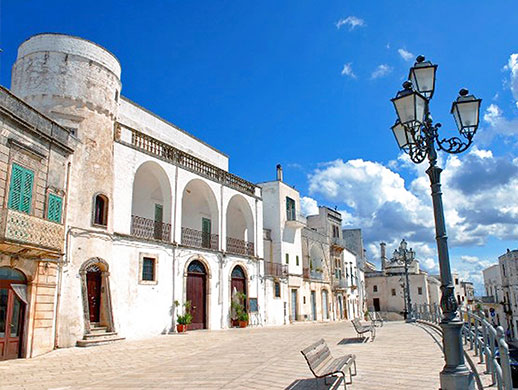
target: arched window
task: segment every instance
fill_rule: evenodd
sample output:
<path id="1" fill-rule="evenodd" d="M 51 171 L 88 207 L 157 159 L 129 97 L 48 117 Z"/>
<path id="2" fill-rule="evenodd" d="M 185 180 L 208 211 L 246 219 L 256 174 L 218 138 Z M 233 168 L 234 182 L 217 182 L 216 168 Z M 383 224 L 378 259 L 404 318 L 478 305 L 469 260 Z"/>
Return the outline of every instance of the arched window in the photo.
<path id="1" fill-rule="evenodd" d="M 191 273 L 196 273 L 205 274 L 206 272 L 204 265 L 199 261 L 197 260 L 195 260 L 191 262 L 188 267 L 188 272 Z"/>
<path id="2" fill-rule="evenodd" d="M 108 199 L 105 195 L 99 194 L 94 197 L 94 225 L 107 226 L 108 214 Z"/>
<path id="3" fill-rule="evenodd" d="M 245 275 L 243 269 L 239 266 L 235 266 L 233 270 L 231 276 L 233 278 L 245 279 Z"/>

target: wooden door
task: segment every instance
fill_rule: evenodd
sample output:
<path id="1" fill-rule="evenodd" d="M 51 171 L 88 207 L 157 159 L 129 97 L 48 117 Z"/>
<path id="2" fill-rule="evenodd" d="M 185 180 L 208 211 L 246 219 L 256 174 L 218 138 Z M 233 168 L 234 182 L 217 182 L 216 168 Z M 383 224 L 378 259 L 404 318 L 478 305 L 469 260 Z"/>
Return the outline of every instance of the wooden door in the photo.
<path id="1" fill-rule="evenodd" d="M 155 239 L 162 240 L 163 227 L 163 206 L 159 204 L 155 204 L 154 228 L 154 237 Z"/>
<path id="2" fill-rule="evenodd" d="M 21 348 L 24 331 L 25 303 L 15 292 L 12 285 L 25 285 L 26 281 L 25 276 L 20 272 L 14 269 L 7 267 L 0 267 L 0 360 L 17 358 L 21 356 Z"/>
<path id="3" fill-rule="evenodd" d="M 202 247 L 205 248 L 211 248 L 211 220 L 206 218 L 202 218 Z"/>
<path id="4" fill-rule="evenodd" d="M 193 261 L 189 266 L 187 280 L 187 301 L 191 302 L 192 323 L 188 327 L 189 330 L 206 329 L 206 273 L 202 264 L 197 261 Z"/>
<path id="5" fill-rule="evenodd" d="M 88 296 L 89 314 L 90 322 L 98 323 L 100 318 L 101 291 L 102 275 L 100 271 L 94 271 L 92 272 L 87 272 L 87 284 Z"/>

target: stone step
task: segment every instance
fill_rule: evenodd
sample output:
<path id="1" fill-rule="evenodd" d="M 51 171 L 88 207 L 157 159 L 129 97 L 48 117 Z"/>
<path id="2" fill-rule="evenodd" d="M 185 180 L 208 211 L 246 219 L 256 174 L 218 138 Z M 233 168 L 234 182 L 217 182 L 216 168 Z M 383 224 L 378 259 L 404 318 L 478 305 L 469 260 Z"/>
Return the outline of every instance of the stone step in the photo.
<path id="1" fill-rule="evenodd" d="M 84 339 L 86 340 L 93 339 L 97 339 L 109 337 L 117 336 L 117 332 L 109 332 L 105 331 L 103 332 L 97 332 L 84 335 Z"/>
<path id="2" fill-rule="evenodd" d="M 110 337 L 105 337 L 90 339 L 78 340 L 76 344 L 78 348 L 79 347 L 88 347 L 102 345 L 112 343 L 118 341 L 124 340 L 125 338 L 124 337 L 114 336 L 108 336 Z"/>
<path id="3" fill-rule="evenodd" d="M 107 326 L 98 326 L 94 327 L 91 327 L 91 333 L 107 332 L 108 328 Z"/>

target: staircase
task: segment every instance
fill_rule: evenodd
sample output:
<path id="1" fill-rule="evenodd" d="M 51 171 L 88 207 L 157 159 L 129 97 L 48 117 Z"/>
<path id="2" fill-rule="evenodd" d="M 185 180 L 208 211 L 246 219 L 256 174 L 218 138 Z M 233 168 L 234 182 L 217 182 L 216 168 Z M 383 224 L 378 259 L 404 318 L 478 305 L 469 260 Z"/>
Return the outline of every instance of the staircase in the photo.
<path id="1" fill-rule="evenodd" d="M 101 326 L 97 323 L 91 323 L 91 329 L 89 334 L 85 334 L 82 340 L 78 340 L 76 345 L 79 347 L 85 347 L 96 346 L 111 343 L 117 341 L 123 340 L 126 338 L 118 336 L 117 332 L 109 332 L 106 326 Z"/>

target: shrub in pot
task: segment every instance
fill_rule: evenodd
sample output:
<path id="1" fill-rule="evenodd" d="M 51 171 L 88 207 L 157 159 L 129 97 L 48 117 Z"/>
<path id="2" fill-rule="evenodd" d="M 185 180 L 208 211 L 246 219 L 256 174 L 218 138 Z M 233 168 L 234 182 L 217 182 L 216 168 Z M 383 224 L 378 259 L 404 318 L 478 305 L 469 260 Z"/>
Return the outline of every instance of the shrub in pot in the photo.
<path id="1" fill-rule="evenodd" d="M 187 330 L 187 326 L 192 323 L 192 314 L 190 313 L 191 307 L 191 303 L 190 301 L 186 301 L 183 305 L 183 309 L 184 313 L 183 315 L 178 314 L 177 317 L 177 326 L 176 324 L 177 332 L 180 333 L 184 332 Z M 179 307 L 179 302 L 175 300 L 175 307 Z"/>
<path id="2" fill-rule="evenodd" d="M 248 313 L 247 313 L 243 311 L 239 316 L 238 318 L 239 322 L 239 326 L 240 328 L 244 328 L 247 327 L 249 318 Z"/>

